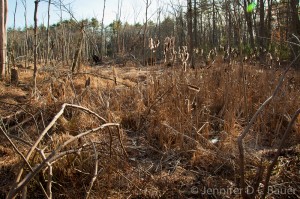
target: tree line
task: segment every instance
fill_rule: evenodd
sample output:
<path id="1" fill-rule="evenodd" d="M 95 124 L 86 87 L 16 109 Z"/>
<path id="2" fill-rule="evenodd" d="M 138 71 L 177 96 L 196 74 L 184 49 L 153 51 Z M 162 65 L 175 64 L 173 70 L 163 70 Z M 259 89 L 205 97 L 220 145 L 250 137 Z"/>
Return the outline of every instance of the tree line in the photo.
<path id="1" fill-rule="evenodd" d="M 256 48 L 264 48 L 273 53 L 277 53 L 280 58 L 284 60 L 293 59 L 299 52 L 298 46 L 292 43 L 297 43 L 300 33 L 299 8 L 299 0 L 258 0 L 254 9 L 249 11 L 247 7 L 251 4 L 251 0 L 187 0 L 185 5 L 178 2 L 169 3 L 167 12 L 164 7 L 158 8 L 155 19 L 148 16 L 148 10 L 152 0 L 145 0 L 145 23 L 130 24 L 122 21 L 118 18 L 108 25 L 104 25 L 105 2 L 104 2 L 102 22 L 95 18 L 77 21 L 69 9 L 70 19 L 66 20 L 61 19 L 58 23 L 52 25 L 48 24 L 41 24 L 37 26 L 35 35 L 35 27 L 28 27 L 26 21 L 23 29 L 7 28 L 7 59 L 1 61 L 2 77 L 4 73 L 4 69 L 8 62 L 13 64 L 18 61 L 25 61 L 25 67 L 28 67 L 28 62 L 33 61 L 35 44 L 37 48 L 37 62 L 45 64 L 59 62 L 69 66 L 74 65 L 74 59 L 78 62 L 88 62 L 93 55 L 113 57 L 130 54 L 145 64 L 151 51 L 148 44 L 149 39 L 159 40 L 161 45 L 157 47 L 157 59 L 163 59 L 163 42 L 166 37 L 175 37 L 175 46 L 188 46 L 188 51 L 190 55 L 194 54 L 194 49 L 203 49 L 204 53 L 208 53 L 211 49 L 221 45 L 238 49 L 241 55 L 246 55 L 250 53 Z M 61 1 L 54 3 L 49 0 L 47 6 L 56 5 L 62 12 L 66 10 Z M 190 64 L 194 67 L 193 56 L 191 56 Z M 120 16 L 122 8 L 119 8 L 117 16 Z"/>

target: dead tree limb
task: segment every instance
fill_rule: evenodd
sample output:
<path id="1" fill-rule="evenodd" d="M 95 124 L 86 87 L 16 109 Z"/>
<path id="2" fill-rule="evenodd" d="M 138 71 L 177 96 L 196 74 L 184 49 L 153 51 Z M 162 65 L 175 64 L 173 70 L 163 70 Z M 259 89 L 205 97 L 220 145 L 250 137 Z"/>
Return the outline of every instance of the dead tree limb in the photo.
<path id="1" fill-rule="evenodd" d="M 26 159 L 24 155 L 19 151 L 17 147 L 12 141 L 9 137 L 8 135 L 2 127 L 0 125 L 0 129 L 2 133 L 5 137 L 10 143 L 15 151 L 16 151 L 26 164 L 27 165 L 29 169 L 33 171 L 31 166 L 27 160 Z"/>
<path id="2" fill-rule="evenodd" d="M 60 145 L 50 153 L 47 158 L 43 155 L 43 161 L 39 164 L 32 168 L 28 174 L 21 180 L 21 177 L 23 173 L 24 169 L 22 167 L 20 170 L 15 181 L 14 185 L 9 192 L 7 198 L 14 198 L 22 190 L 26 190 L 27 185 L 40 171 L 46 167 L 49 167 L 49 179 L 47 180 L 51 180 L 52 176 L 51 168 L 49 166 L 56 161 L 62 157 L 71 153 L 76 153 L 81 149 L 75 149 L 71 151 L 60 151 L 64 148 L 71 143 L 75 141 L 80 139 L 81 137 L 86 136 L 90 134 L 107 128 L 109 129 L 110 137 L 111 139 L 111 126 L 116 127 L 117 131 L 117 135 L 124 154 L 127 158 L 128 156 L 125 149 L 121 139 L 121 135 L 120 128 L 118 123 L 107 123 L 107 121 L 96 113 L 86 108 L 76 105 L 64 103 L 61 109 L 55 116 L 41 134 L 40 136 L 32 146 L 27 154 L 26 159 L 23 155 L 24 161 L 28 162 L 32 154 L 35 150 L 40 151 L 37 147 L 43 138 L 50 129 L 62 115 L 67 107 L 77 108 L 95 116 L 102 122 L 105 123 L 96 128 L 91 129 L 85 132 L 79 134 L 71 138 Z M 47 198 L 51 197 L 51 184 L 48 184 L 47 191 L 45 194 Z"/>
<path id="3" fill-rule="evenodd" d="M 53 169 L 52 164 L 48 164 L 48 175 L 47 182 L 46 191 L 45 195 L 46 195 L 48 199 L 52 199 L 52 185 Z M 38 149 L 38 150 L 41 155 L 44 161 L 46 158 L 44 151 L 47 148 L 45 148 L 41 150 Z"/>
<path id="4" fill-rule="evenodd" d="M 86 197 L 84 198 L 88 199 L 92 188 L 95 181 L 98 175 L 98 153 L 94 143 L 93 141 L 92 143 L 95 155 L 95 164 L 94 173 L 92 178 L 87 192 L 86 193 Z"/>
<path id="5" fill-rule="evenodd" d="M 40 136 L 33 145 L 29 151 L 26 157 L 26 161 L 28 161 L 31 156 L 33 152 L 46 134 L 53 126 L 62 114 L 63 114 L 66 107 L 71 107 L 80 109 L 89 113 L 95 116 L 101 121 L 105 123 L 107 122 L 105 119 L 96 113 L 88 109 L 81 106 L 76 105 L 72 104 L 68 104 L 67 103 L 63 104 L 61 109 L 48 125 L 41 134 Z M 18 183 L 22 175 L 23 171 L 23 169 L 22 168 L 17 176 L 15 183 Z"/>
<path id="6" fill-rule="evenodd" d="M 289 123 L 287 128 L 284 134 L 278 147 L 277 151 L 273 160 L 269 166 L 267 170 L 266 178 L 264 184 L 264 190 L 262 198 L 265 198 L 267 194 L 268 190 L 268 186 L 271 175 L 271 173 L 273 170 L 273 169 L 277 162 L 279 155 L 280 155 L 285 142 L 288 136 L 290 131 L 291 131 L 292 127 L 295 122 L 297 118 L 300 113 L 300 107 L 294 114 L 290 122 Z"/>
<path id="7" fill-rule="evenodd" d="M 0 125 L 0 129 L 2 133 L 5 137 L 10 143 L 13 147 L 13 148 L 23 160 L 30 170 L 33 172 L 33 169 L 22 153 L 20 152 L 16 146 L 9 137 L 7 133 Z M 27 194 L 27 187 L 25 186 L 21 189 L 23 190 L 22 193 L 22 198 L 26 198 Z M 43 187 L 39 181 L 38 183 L 39 185 L 43 191 L 45 195 L 46 197 L 47 195 Z"/>
<path id="8" fill-rule="evenodd" d="M 81 29 L 81 35 L 77 45 L 77 48 L 75 53 L 73 62 L 72 67 L 72 73 L 76 72 L 75 71 L 76 65 L 77 65 L 80 58 L 82 47 L 83 38 L 84 34 L 84 25 L 82 22 Z M 79 67 L 78 68 L 79 70 Z"/>
<path id="9" fill-rule="evenodd" d="M 42 163 L 36 165 L 33 169 L 33 171 L 31 171 L 20 181 L 16 182 L 9 192 L 7 198 L 7 199 L 11 199 L 15 197 L 36 175 L 43 169 L 50 164 L 61 158 L 66 155 L 73 153 L 78 153 L 79 149 L 74 149 L 67 151 L 65 151 L 61 152 L 61 150 L 74 141 L 79 139 L 84 136 L 88 135 L 92 133 L 97 132 L 106 128 L 108 128 L 111 126 L 115 126 L 119 127 L 119 123 L 105 123 L 107 124 L 103 124 L 98 127 L 89 130 L 79 134 L 71 138 L 60 145 L 48 155 L 48 157 L 41 162 Z M 20 169 L 22 172 L 19 173 L 23 173 L 23 169 Z"/>
<path id="10" fill-rule="evenodd" d="M 256 120 L 259 115 L 263 110 L 272 100 L 278 93 L 284 81 L 286 75 L 289 70 L 293 64 L 300 56 L 300 53 L 286 69 L 279 80 L 279 81 L 273 93 L 259 108 L 255 113 L 251 119 L 248 124 L 243 131 L 239 136 L 237 140 L 239 152 L 239 161 L 240 173 L 239 171 L 240 177 L 240 186 L 243 198 L 248 198 L 248 194 L 246 193 L 245 186 L 245 168 L 244 151 L 243 140 L 248 133 L 253 124 Z"/>
<path id="11" fill-rule="evenodd" d="M 37 76 L 37 50 L 38 46 L 37 35 L 37 28 L 38 30 L 37 23 L 37 18 L 38 6 L 39 0 L 37 0 L 33 3 L 35 3 L 34 16 L 34 70 L 33 75 L 34 85 L 33 96 L 35 96 L 36 98 L 37 87 L 36 83 L 37 79 L 36 80 Z"/>

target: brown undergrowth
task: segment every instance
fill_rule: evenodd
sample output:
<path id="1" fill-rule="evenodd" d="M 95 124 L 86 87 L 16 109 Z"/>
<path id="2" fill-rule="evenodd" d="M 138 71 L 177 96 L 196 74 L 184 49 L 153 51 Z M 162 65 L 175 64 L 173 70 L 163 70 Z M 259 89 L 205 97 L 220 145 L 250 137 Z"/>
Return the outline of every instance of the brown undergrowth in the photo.
<path id="1" fill-rule="evenodd" d="M 107 122 L 120 124 L 120 138 L 113 127 L 92 133 L 74 141 L 58 152 L 72 150 L 76 151 L 53 162 L 52 190 L 53 198 L 86 198 L 95 168 L 96 156 L 98 168 L 96 179 L 89 194 L 89 198 L 240 198 L 239 188 L 239 178 L 237 138 L 260 105 L 272 94 L 283 71 L 279 69 L 265 69 L 255 66 L 238 66 L 228 67 L 221 64 L 205 69 L 197 69 L 184 72 L 178 67 L 170 68 L 155 66 L 138 70 L 130 67 L 114 68 L 84 68 L 83 72 L 73 75 L 69 74 L 66 69 L 58 68 L 40 71 L 38 78 L 38 99 L 31 98 L 31 83 L 29 77 L 21 79 L 21 83 L 17 86 L 1 83 L 0 103 L 1 109 L 2 127 L 25 157 L 34 142 L 61 109 L 63 103 L 76 104 L 93 111 L 103 117 Z M 265 172 L 259 173 L 259 170 L 265 171 L 273 156 L 294 112 L 300 107 L 300 71 L 290 70 L 287 75 L 279 94 L 261 113 L 244 140 L 245 146 L 245 172 L 246 182 L 249 187 L 257 187 L 257 196 L 262 193 L 261 185 L 264 179 Z M 285 143 L 285 147 L 271 176 L 269 198 L 297 198 L 300 194 L 299 189 L 300 147 L 300 116 Z M 67 140 L 102 124 L 96 117 L 76 108 L 66 108 L 62 115 L 44 137 L 38 146 L 47 155 Z M 20 168 L 25 167 L 23 177 L 31 171 L 23 165 L 24 161 L 15 153 L 10 144 L 1 133 L 0 156 L 0 198 L 7 195 Z M 32 198 L 45 198 L 42 187 L 46 190 L 49 174 L 46 165 L 27 185 L 27 197 Z M 36 149 L 34 154 L 28 161 L 33 168 L 44 160 Z M 287 189 L 296 190 L 290 195 L 274 192 Z M 214 194 L 206 192 L 214 188 Z M 122 149 L 123 142 L 126 154 Z M 235 187 L 237 192 L 232 192 Z"/>

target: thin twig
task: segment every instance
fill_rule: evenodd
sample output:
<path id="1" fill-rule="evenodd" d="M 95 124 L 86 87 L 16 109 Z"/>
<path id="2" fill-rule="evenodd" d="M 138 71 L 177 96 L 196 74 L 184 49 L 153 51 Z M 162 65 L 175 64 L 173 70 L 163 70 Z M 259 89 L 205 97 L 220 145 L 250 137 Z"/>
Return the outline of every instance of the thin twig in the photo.
<path id="1" fill-rule="evenodd" d="M 178 131 L 172 127 L 165 123 L 163 123 L 161 124 L 167 127 L 172 130 L 172 133 L 174 133 L 178 135 L 181 135 L 189 140 L 190 140 L 195 143 L 199 146 L 200 146 L 200 144 L 196 139 L 192 138 L 187 135 L 185 135 L 185 134 Z"/>
<path id="2" fill-rule="evenodd" d="M 31 166 L 27 160 L 26 159 L 24 155 L 20 152 L 16 146 L 9 137 L 2 127 L 0 125 L 0 129 L 2 133 L 5 137 L 10 143 L 14 149 L 19 155 L 23 160 L 30 170 L 33 171 L 32 167 Z"/>
<path id="3" fill-rule="evenodd" d="M 135 187 L 140 191 L 143 189 L 140 188 L 135 184 L 128 178 L 117 170 L 116 171 L 117 173 L 122 176 Z"/>
<path id="4" fill-rule="evenodd" d="M 25 144 L 30 147 L 32 147 L 32 143 L 29 142 L 15 135 L 14 135 L 7 133 L 7 134 L 9 137 L 14 139 Z"/>
<path id="5" fill-rule="evenodd" d="M 205 122 L 201 128 L 196 132 L 199 137 L 200 135 L 200 138 L 204 141 L 206 145 L 211 147 L 215 149 L 217 153 L 218 152 L 219 154 L 220 150 L 214 145 L 206 138 L 201 134 L 200 133 L 203 128 L 208 124 L 210 123 L 206 122 Z"/>

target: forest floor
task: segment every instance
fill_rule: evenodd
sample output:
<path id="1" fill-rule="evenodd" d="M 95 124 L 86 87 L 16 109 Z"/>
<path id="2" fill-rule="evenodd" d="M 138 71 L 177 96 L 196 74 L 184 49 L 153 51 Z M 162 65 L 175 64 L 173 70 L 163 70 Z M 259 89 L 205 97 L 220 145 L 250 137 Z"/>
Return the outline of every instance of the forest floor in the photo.
<path id="1" fill-rule="evenodd" d="M 0 149 L 0 198 L 5 198 L 12 187 L 18 173 L 24 168 L 19 182 L 27 186 L 27 198 L 44 198 L 51 193 L 54 198 L 233 198 L 241 198 L 240 154 L 237 139 L 255 113 L 273 93 L 285 69 L 263 68 L 259 66 L 238 65 L 230 67 L 219 64 L 206 68 L 184 71 L 178 66 L 173 67 L 159 66 L 137 67 L 131 65 L 121 66 L 82 66 L 81 71 L 72 75 L 66 67 L 39 67 L 37 79 L 37 89 L 34 96 L 32 69 L 19 69 L 19 84 L 14 86 L 8 79 L 0 83 L 0 114 L 1 118 Z M 296 110 L 300 108 L 300 71 L 289 69 L 279 91 L 254 121 L 243 141 L 244 151 L 244 173 L 248 194 L 253 197 L 262 195 L 268 167 L 276 155 L 277 150 Z M 300 116 L 297 116 L 283 144 L 283 149 L 271 173 L 267 198 L 300 198 Z M 24 160 L 18 155 L 5 135 L 9 137 L 19 151 L 26 157 L 31 147 L 35 149 L 27 161 L 33 169 L 24 166 Z M 36 172 L 30 181 L 24 183 L 22 179 L 34 172 L 38 165 L 43 165 L 42 169 Z M 60 156 L 48 164 L 45 158 L 50 157 L 53 151 Z M 45 133 L 35 148 L 38 137 Z"/>

